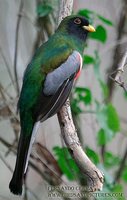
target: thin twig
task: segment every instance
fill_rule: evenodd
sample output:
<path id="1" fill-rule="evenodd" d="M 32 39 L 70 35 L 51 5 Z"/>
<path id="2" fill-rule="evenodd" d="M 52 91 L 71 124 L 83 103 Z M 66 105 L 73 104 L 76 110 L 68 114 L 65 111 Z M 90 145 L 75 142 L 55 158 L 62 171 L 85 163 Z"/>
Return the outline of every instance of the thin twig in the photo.
<path id="1" fill-rule="evenodd" d="M 49 184 L 52 183 L 51 185 L 57 185 L 59 184 L 55 184 L 57 183 L 52 181 L 54 181 L 54 178 L 51 179 L 51 176 L 47 176 L 47 173 L 43 172 L 43 170 L 42 170 L 38 167 L 31 161 L 29 161 L 29 166 L 33 168 L 31 169 L 34 169 L 42 178 L 44 180 Z M 50 175 L 52 172 L 52 176 L 54 174 L 55 179 L 56 177 L 61 181 L 59 182 L 63 184 L 64 183 L 66 187 L 68 187 L 66 183 L 64 182 L 62 178 L 58 177 L 58 175 L 57 175 L 49 168 L 48 168 L 50 171 Z M 58 191 L 63 198 L 65 200 L 70 200 L 70 198 L 66 198 L 66 196 L 67 196 L 65 192 L 61 190 L 57 190 L 57 186 L 55 190 Z M 8 148 L 12 147 L 11 146 L 11 144 L 7 142 L 7 141 L 0 137 L 0 142 L 6 146 Z M 27 190 L 36 198 L 34 199 L 38 199 L 38 198 L 25 184 L 26 190 Z M 16 150 L 17 148 L 16 147 L 12 149 L 12 151 L 16 156 Z M 32 156 L 31 154 L 31 158 L 34 158 L 33 154 Z M 39 158 L 39 162 L 40 160 L 42 164 L 45 164 L 43 163 L 42 162 Z M 44 165 L 47 167 L 49 167 L 46 164 Z"/>
<path id="2" fill-rule="evenodd" d="M 28 14 L 29 13 L 24 13 L 26 12 L 22 10 L 22 12 L 18 13 L 18 17 L 19 16 L 26 18 L 34 27 L 36 26 L 36 22 L 33 20 L 32 19 Z"/>
<path id="3" fill-rule="evenodd" d="M 123 4 L 121 5 L 123 5 L 120 12 L 119 16 L 120 16 L 117 28 L 117 40 L 116 42 L 120 41 L 123 37 L 123 33 L 126 25 L 126 20 L 127 14 L 126 9 L 127 11 L 127 0 L 122 0 Z M 123 45 L 119 44 L 116 47 L 114 51 L 113 59 L 113 63 L 109 70 L 109 72 L 114 72 L 116 71 L 118 67 L 118 63 L 120 62 L 121 58 L 121 51 L 122 53 L 125 45 L 126 44 L 127 44 L 125 41 Z M 115 82 L 110 79 L 112 78 L 108 78 L 107 82 L 109 90 L 109 95 L 108 100 L 112 100 L 111 99 L 113 95 L 114 88 Z"/>
<path id="4" fill-rule="evenodd" d="M 118 170 L 116 174 L 115 181 L 113 182 L 118 182 L 120 178 L 126 163 L 127 157 L 127 148 L 126 146 L 125 152 L 122 159 Z"/>
<path id="5" fill-rule="evenodd" d="M 10 166 L 2 156 L 0 153 L 0 158 L 2 161 L 11 172 L 13 172 L 12 168 Z"/>
<path id="6" fill-rule="evenodd" d="M 12 150 L 16 145 L 17 143 L 17 139 L 19 138 L 15 138 L 11 146 L 10 145 L 10 149 L 9 147 L 5 155 L 6 158 Z"/>
<path id="7" fill-rule="evenodd" d="M 0 93 L 3 99 L 5 104 L 8 108 L 11 113 L 15 119 L 19 122 L 19 118 L 18 117 L 13 110 L 13 108 L 7 100 L 6 98 L 3 90 L 4 90 L 2 85 L 0 83 Z"/>
<path id="8" fill-rule="evenodd" d="M 0 136 L 0 141 L 5 147 L 10 148 L 12 145 L 5 140 L 1 137 Z M 14 150 L 13 149 L 13 151 L 14 151 Z"/>
<path id="9" fill-rule="evenodd" d="M 22 16 L 20 13 L 22 13 L 23 6 L 24 2 L 24 0 L 21 0 L 20 3 L 18 15 L 16 27 L 15 40 L 15 46 L 14 61 L 14 70 L 15 80 L 17 93 L 18 97 L 19 95 L 19 90 L 20 92 L 18 80 L 17 63 L 18 49 L 18 45 L 19 31 L 20 24 Z"/>
<path id="10" fill-rule="evenodd" d="M 1 47 L 0 46 L 0 51 L 1 57 L 2 57 L 4 62 L 9 76 L 14 87 L 15 88 L 14 80 L 12 74 L 8 63 L 5 57 Z"/>
<path id="11" fill-rule="evenodd" d="M 38 153 L 37 154 L 35 149 L 34 151 L 32 151 L 31 157 L 36 160 L 40 162 L 38 163 L 42 163 L 40 164 L 43 165 L 45 168 L 46 169 L 51 173 L 49 174 L 51 179 L 51 175 L 54 176 L 54 180 L 55 180 L 60 184 L 61 183 L 65 183 L 63 184 L 67 185 L 62 179 L 60 176 L 61 175 L 56 174 L 58 173 L 56 172 L 52 169 L 51 168 L 51 167 L 47 165 L 48 164 L 43 161 Z"/>
<path id="12" fill-rule="evenodd" d="M 34 163 L 30 161 L 29 164 L 42 178 L 44 178 L 44 174 Z M 0 136 L 0 142 L 5 146 L 8 148 L 10 148 L 12 145 L 2 138 Z M 16 150 L 17 148 L 16 147 L 12 149 L 12 151 L 16 156 Z"/>
<path id="13" fill-rule="evenodd" d="M 34 164 L 32 160 L 29 161 L 29 166 L 33 168 L 40 176 L 50 184 L 51 182 L 53 186 L 53 179 L 51 179 L 51 176 L 47 176 L 47 174 L 42 170 Z M 38 158 L 35 157 L 35 155 L 31 154 L 31 157 L 34 161 L 35 159 L 37 160 L 47 168 L 48 168 L 48 169 L 50 172 L 51 175 L 51 172 L 53 177 L 53 174 L 56 181 L 56 177 L 58 179 L 60 183 L 67 185 L 63 180 L 63 179 L 56 174 L 52 169 L 49 169 L 51 168 L 47 166 L 47 164 L 42 161 L 39 157 L 40 156 L 36 154 Z M 12 148 L 12 145 L 5 140 L 1 137 L 0 138 L 0 142 L 9 149 L 11 146 Z M 16 146 L 14 147 L 13 145 L 13 148 L 11 150 L 16 156 L 16 151 L 17 147 Z M 54 182 L 54 186 L 55 184 L 57 182 Z M 58 185 L 57 183 L 56 185 Z"/>
<path id="14" fill-rule="evenodd" d="M 127 51 L 126 51 L 121 61 L 118 66 L 118 69 L 111 73 L 109 77 L 109 78 L 115 82 L 124 89 L 125 92 L 127 92 L 127 87 L 125 85 L 124 81 L 122 81 L 122 75 L 125 70 L 125 67 L 127 67 Z M 112 75 L 114 75 L 115 73 L 115 77 L 112 77 Z"/>

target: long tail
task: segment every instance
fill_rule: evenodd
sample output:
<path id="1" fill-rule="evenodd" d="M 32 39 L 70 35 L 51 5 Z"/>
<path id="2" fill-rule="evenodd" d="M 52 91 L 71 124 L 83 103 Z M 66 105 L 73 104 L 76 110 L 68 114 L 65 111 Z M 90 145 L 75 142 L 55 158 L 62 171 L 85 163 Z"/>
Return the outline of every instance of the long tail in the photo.
<path id="1" fill-rule="evenodd" d="M 23 136 L 25 135 L 21 132 L 18 146 L 18 150 L 16 162 L 15 168 L 12 179 L 11 180 L 9 186 L 11 192 L 17 195 L 21 195 L 22 193 L 22 188 L 24 175 L 26 172 L 27 167 L 31 151 L 33 142 L 34 142 L 35 136 L 37 132 L 37 130 L 39 123 L 36 123 L 33 129 L 32 134 L 28 136 Z"/>

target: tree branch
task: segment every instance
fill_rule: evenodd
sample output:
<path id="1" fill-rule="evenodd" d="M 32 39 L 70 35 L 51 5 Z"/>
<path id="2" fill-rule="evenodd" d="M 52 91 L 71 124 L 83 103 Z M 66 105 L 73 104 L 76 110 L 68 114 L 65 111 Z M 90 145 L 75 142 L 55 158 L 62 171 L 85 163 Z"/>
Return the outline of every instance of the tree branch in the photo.
<path id="1" fill-rule="evenodd" d="M 110 69 L 109 68 L 109 72 L 113 72 L 115 73 L 118 67 L 118 63 L 120 62 L 121 58 L 121 52 L 123 52 L 124 45 L 127 44 L 127 43 L 124 42 L 123 46 L 121 43 L 118 42 L 119 40 L 120 42 L 123 36 L 124 31 L 126 24 L 127 14 L 126 9 L 127 11 L 127 0 L 123 0 L 123 5 L 121 11 L 119 15 L 120 15 L 120 19 L 117 27 L 117 39 L 118 44 L 115 49 L 114 52 L 113 59 L 113 63 Z M 110 79 L 112 78 L 108 78 L 107 83 L 109 90 L 109 95 L 108 100 L 111 100 L 113 95 L 114 87 L 114 82 Z"/>
<path id="2" fill-rule="evenodd" d="M 125 69 L 126 66 L 127 68 L 127 49 L 121 61 L 118 66 L 117 70 L 116 70 L 113 72 L 111 74 L 109 77 L 110 77 L 110 79 L 117 83 L 117 84 L 123 88 L 126 93 L 127 91 L 127 87 L 125 85 L 124 81 L 122 81 L 122 75 Z M 112 77 L 112 75 L 113 75 L 115 74 L 115 77 Z"/>
<path id="3" fill-rule="evenodd" d="M 73 0 L 62 0 L 59 4 L 58 20 L 58 25 L 62 20 L 62 19 L 71 14 L 73 7 Z"/>
<path id="4" fill-rule="evenodd" d="M 12 168 L 10 166 L 2 156 L 0 153 L 0 158 L 2 161 L 11 172 L 13 172 Z"/>
<path id="5" fill-rule="evenodd" d="M 80 144 L 75 127 L 73 123 L 70 107 L 70 103 L 68 99 L 58 114 L 58 119 L 60 124 L 61 130 L 62 135 L 67 146 L 70 150 L 70 152 L 77 164 L 81 170 L 87 177 L 88 188 L 92 191 L 101 190 L 103 185 L 103 175 L 90 160 L 85 153 Z"/>
<path id="6" fill-rule="evenodd" d="M 19 95 L 20 89 L 19 90 L 18 78 L 17 67 L 17 63 L 18 49 L 18 44 L 19 30 L 21 20 L 22 16 L 20 13 L 22 13 L 23 6 L 24 2 L 24 0 L 21 0 L 20 3 L 18 17 L 16 26 L 15 41 L 15 46 L 14 61 L 14 72 L 16 85 L 17 95 Z"/>
<path id="7" fill-rule="evenodd" d="M 77 164 L 83 173 L 87 176 L 87 180 L 89 191 L 92 191 L 101 190 L 103 185 L 103 175 L 90 160 L 87 156 L 83 150 L 79 141 L 75 127 L 73 121 L 70 107 L 70 103 L 69 98 L 64 105 L 58 113 L 58 118 L 61 130 L 62 135 L 67 146 L 70 150 L 70 152 L 74 159 Z M 60 3 L 60 7 L 58 17 L 58 25 L 62 19 L 67 16 L 71 14 L 73 6 L 73 0 L 62 0 Z"/>
<path id="8" fill-rule="evenodd" d="M 15 86 L 12 73 L 10 69 L 9 65 L 3 52 L 1 46 L 0 48 L 0 53 L 3 60 L 5 64 L 5 66 L 6 68 L 11 81 L 14 87 L 15 90 Z"/>
<path id="9" fill-rule="evenodd" d="M 118 182 L 120 178 L 126 163 L 127 155 L 127 148 L 126 146 L 125 152 L 122 159 L 118 170 L 116 174 L 115 181 L 113 182 Z"/>

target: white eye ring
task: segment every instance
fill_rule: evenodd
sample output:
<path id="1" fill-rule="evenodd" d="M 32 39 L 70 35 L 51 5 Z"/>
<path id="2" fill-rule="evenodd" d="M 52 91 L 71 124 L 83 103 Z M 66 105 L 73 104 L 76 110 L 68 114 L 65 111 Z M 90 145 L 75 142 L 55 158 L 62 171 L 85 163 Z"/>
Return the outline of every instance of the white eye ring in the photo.
<path id="1" fill-rule="evenodd" d="M 80 18 L 76 18 L 74 21 L 75 24 L 81 24 L 81 22 Z"/>

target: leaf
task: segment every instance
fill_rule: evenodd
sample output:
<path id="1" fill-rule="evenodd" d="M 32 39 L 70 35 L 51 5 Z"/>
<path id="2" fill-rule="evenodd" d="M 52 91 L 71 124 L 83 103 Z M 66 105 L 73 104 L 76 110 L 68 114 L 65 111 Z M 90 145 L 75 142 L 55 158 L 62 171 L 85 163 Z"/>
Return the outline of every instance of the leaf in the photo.
<path id="1" fill-rule="evenodd" d="M 114 192 L 116 194 L 120 194 L 116 196 L 116 200 L 126 200 L 125 196 L 124 198 L 124 193 L 123 186 L 120 184 L 116 184 L 112 187 L 111 191 L 114 195 Z"/>
<path id="2" fill-rule="evenodd" d="M 54 153 L 55 152 L 57 159 L 58 164 L 61 170 L 64 174 L 69 180 L 75 180 L 76 177 L 79 172 L 79 169 L 77 165 L 73 159 L 72 158 L 67 148 L 63 147 L 65 148 L 61 148 L 57 146 L 53 148 Z"/>
<path id="3" fill-rule="evenodd" d="M 120 162 L 120 158 L 114 155 L 110 152 L 105 152 L 104 157 L 104 163 L 105 167 L 112 168 L 110 167 L 117 166 Z"/>
<path id="4" fill-rule="evenodd" d="M 111 103 L 106 105 L 100 106 L 98 106 L 96 113 L 97 113 L 96 115 L 98 122 L 100 126 L 100 130 L 98 131 L 97 136 L 98 145 L 103 145 L 110 141 L 111 141 L 111 139 L 116 135 L 114 134 L 120 130 L 120 121 L 117 113 L 116 110 Z"/>
<path id="5" fill-rule="evenodd" d="M 107 114 L 106 109 L 107 111 L 107 106 L 103 106 L 100 110 L 97 111 L 97 116 L 96 114 L 98 122 L 100 126 L 100 130 L 98 131 L 97 136 L 98 145 L 103 145 L 110 141 L 112 140 L 110 139 L 112 139 L 114 135 L 112 130 L 110 130 L 109 126 L 108 128 L 107 119 Z"/>
<path id="6" fill-rule="evenodd" d="M 71 99 L 71 106 L 72 112 L 76 115 L 80 114 L 82 111 L 79 105 L 79 101 L 76 100 L 78 99 L 73 99 L 75 98 Z"/>
<path id="7" fill-rule="evenodd" d="M 87 148 L 86 146 L 85 151 L 87 155 L 94 163 L 95 164 L 97 165 L 99 162 L 99 157 L 97 153 L 88 147 Z"/>
<path id="8" fill-rule="evenodd" d="M 97 134 L 97 141 L 98 145 L 101 145 L 99 146 L 104 145 L 106 144 L 108 140 L 106 136 L 106 134 L 104 130 L 105 129 L 100 129 Z"/>
<path id="9" fill-rule="evenodd" d="M 109 105 L 108 103 L 107 110 L 107 119 L 108 127 L 114 132 L 118 132 L 120 129 L 120 120 L 116 110 L 114 106 L 110 103 Z"/>
<path id="10" fill-rule="evenodd" d="M 87 88 L 80 87 L 76 87 L 74 90 L 73 99 L 71 101 L 71 105 L 73 113 L 75 113 L 75 115 L 76 115 L 80 114 L 83 110 L 81 107 L 81 103 L 85 104 L 83 105 L 87 105 L 91 104 L 92 99 L 92 95 L 90 90 Z"/>
<path id="11" fill-rule="evenodd" d="M 92 56 L 86 55 L 85 55 L 83 59 L 83 63 L 89 65 L 87 64 L 92 64 L 96 61 L 95 60 Z"/>
<path id="12" fill-rule="evenodd" d="M 62 157 L 58 159 L 58 164 L 60 168 L 63 173 L 63 174 L 67 176 L 69 180 L 74 180 L 74 177 L 69 168 L 67 164 L 67 163 L 64 158 L 62 158 Z"/>
<path id="13" fill-rule="evenodd" d="M 103 43 L 105 43 L 107 39 L 107 31 L 106 30 L 102 25 L 98 25 L 96 28 L 96 32 L 88 34 L 90 35 L 88 36 L 92 39 L 97 40 Z"/>
<path id="14" fill-rule="evenodd" d="M 103 81 L 99 79 L 100 87 L 101 87 L 104 99 L 106 99 L 109 95 L 109 91 L 107 86 Z"/>
<path id="15" fill-rule="evenodd" d="M 102 22 L 107 25 L 112 26 L 113 26 L 113 22 L 110 20 L 106 18 L 101 15 L 99 15 L 95 12 L 91 10 L 85 9 L 83 9 L 78 12 L 79 15 L 84 16 L 90 20 L 90 23 L 93 22 L 94 17 L 95 18 L 97 18 Z"/>
<path id="16" fill-rule="evenodd" d="M 76 87 L 74 90 L 73 99 L 71 99 L 71 105 L 73 113 L 76 115 L 81 114 L 79 113 L 83 112 L 83 110 L 81 106 L 81 102 L 82 103 L 85 105 L 90 105 L 92 101 L 92 96 L 91 91 L 87 88 L 80 87 Z"/>
<path id="17" fill-rule="evenodd" d="M 101 106 L 100 104 L 98 108 L 97 109 L 97 113 L 96 111 L 97 115 L 97 117 L 96 115 L 99 124 L 101 128 L 105 130 L 108 129 L 107 122 L 106 110 L 106 106 L 104 105 Z"/>
<path id="18" fill-rule="evenodd" d="M 94 52 L 95 56 L 95 57 L 94 61 L 95 59 L 94 66 L 94 73 L 97 79 L 100 79 L 100 59 L 99 55 L 97 51 Z"/>
<path id="19" fill-rule="evenodd" d="M 52 12 L 53 9 L 52 8 L 50 5 L 39 4 L 37 7 L 37 13 L 39 17 L 44 17 L 48 15 L 48 14 Z"/>
<path id="20" fill-rule="evenodd" d="M 127 101 L 127 92 L 124 92 L 124 96 Z"/>
<path id="21" fill-rule="evenodd" d="M 83 9 L 79 11 L 78 14 L 87 18 L 88 18 L 90 23 L 91 23 L 93 16 L 94 18 L 95 12 L 87 9 Z"/>
<path id="22" fill-rule="evenodd" d="M 90 104 L 92 100 L 92 96 L 91 91 L 87 88 L 81 87 L 76 87 L 75 89 L 75 93 L 77 94 L 77 98 L 81 103 L 82 101 L 85 105 L 89 105 Z"/>
<path id="23" fill-rule="evenodd" d="M 122 174 L 122 179 L 125 180 L 123 181 L 127 183 L 127 166 L 126 166 L 123 171 Z"/>
<path id="24" fill-rule="evenodd" d="M 104 23 L 110 26 L 113 26 L 112 20 L 111 22 L 109 19 L 107 19 L 100 15 L 97 15 L 98 18 Z"/>

